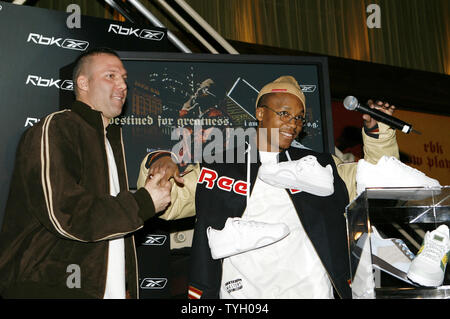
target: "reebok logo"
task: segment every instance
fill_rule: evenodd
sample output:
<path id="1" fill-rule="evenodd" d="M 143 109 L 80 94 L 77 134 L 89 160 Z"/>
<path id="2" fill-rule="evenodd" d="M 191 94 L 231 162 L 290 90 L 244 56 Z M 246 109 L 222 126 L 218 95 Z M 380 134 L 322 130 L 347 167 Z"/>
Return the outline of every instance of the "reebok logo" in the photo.
<path id="1" fill-rule="evenodd" d="M 57 46 L 66 49 L 76 50 L 81 51 L 85 51 L 89 45 L 89 42 L 85 41 L 67 38 L 67 39 L 51 37 L 47 37 L 43 35 L 35 33 L 30 33 L 27 39 L 27 42 L 31 42 L 36 44 L 48 46 Z"/>
<path id="2" fill-rule="evenodd" d="M 247 182 L 240 180 L 236 181 L 232 178 L 224 176 L 219 177 L 217 172 L 213 170 L 203 167 L 198 180 L 198 184 L 206 183 L 205 187 L 209 189 L 213 189 L 216 184 L 219 189 L 230 192 L 231 191 L 237 194 L 245 196 L 247 192 Z"/>
<path id="3" fill-rule="evenodd" d="M 47 79 L 37 75 L 28 75 L 27 79 L 25 84 L 39 87 L 43 87 L 48 88 L 53 87 L 58 89 L 67 90 L 73 90 L 73 81 L 71 80 L 66 80 L 62 81 L 61 79 L 52 79 L 54 78 Z"/>
<path id="4" fill-rule="evenodd" d="M 153 245 L 160 246 L 164 244 L 166 240 L 167 236 L 165 235 L 148 235 L 147 234 L 146 239 L 142 244 L 143 245 Z"/>
<path id="5" fill-rule="evenodd" d="M 307 93 L 311 93 L 315 92 L 316 88 L 316 85 L 300 85 L 300 86 L 302 90 L 302 92 Z"/>
<path id="6" fill-rule="evenodd" d="M 38 118 L 27 117 L 27 119 L 26 119 L 24 127 L 31 126 L 32 126 L 40 121 L 40 119 Z"/>
<path id="7" fill-rule="evenodd" d="M 145 289 L 163 289 L 166 285 L 168 280 L 166 279 L 168 278 L 144 278 L 141 283 L 140 286 L 140 288 Z"/>
<path id="8" fill-rule="evenodd" d="M 233 192 L 240 195 L 246 196 L 248 187 L 247 182 L 240 180 L 236 180 L 232 178 L 225 176 L 218 176 L 218 173 L 214 170 L 203 167 L 200 173 L 199 179 L 198 180 L 198 184 L 206 184 L 205 187 L 211 190 L 216 186 L 220 189 L 224 191 Z M 294 189 L 290 189 L 291 194 L 301 193 L 301 190 Z"/>
<path id="9" fill-rule="evenodd" d="M 164 36 L 164 32 L 162 31 L 146 29 L 142 29 L 130 27 L 126 27 L 114 24 L 110 24 L 108 30 L 108 32 L 120 35 L 127 36 L 133 36 L 144 39 L 158 41 L 162 40 Z"/>

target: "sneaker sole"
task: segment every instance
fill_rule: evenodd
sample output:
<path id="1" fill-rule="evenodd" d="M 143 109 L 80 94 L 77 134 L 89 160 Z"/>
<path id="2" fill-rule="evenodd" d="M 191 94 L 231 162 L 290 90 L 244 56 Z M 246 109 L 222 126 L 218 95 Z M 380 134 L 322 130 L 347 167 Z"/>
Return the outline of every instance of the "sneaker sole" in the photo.
<path id="1" fill-rule="evenodd" d="M 442 285 L 443 283 L 443 279 L 438 281 L 427 278 L 417 274 L 413 272 L 408 272 L 407 277 L 413 282 L 421 286 L 430 287 L 437 287 Z"/>
<path id="2" fill-rule="evenodd" d="M 268 246 L 277 242 L 283 239 L 287 236 L 289 235 L 289 231 L 288 233 L 279 238 L 276 239 L 264 244 L 258 245 L 261 241 L 269 239 L 267 238 L 259 240 L 256 244 L 257 246 L 255 247 L 236 251 L 236 249 L 223 249 L 224 246 L 220 247 L 216 249 L 211 248 L 211 245 L 209 244 L 211 252 L 213 259 L 220 259 L 225 258 L 236 255 L 253 250 L 254 250 Z M 216 250 L 218 250 L 222 252 L 223 253 L 217 253 Z M 225 248 L 229 248 L 227 245 Z"/>
<path id="3" fill-rule="evenodd" d="M 282 179 L 289 182 L 285 183 L 281 183 L 276 181 L 271 181 L 268 179 L 272 185 L 282 188 L 289 189 L 296 189 L 320 196 L 331 196 L 334 192 L 334 188 L 333 181 L 329 180 L 330 181 L 324 181 L 329 185 L 333 185 L 333 190 L 328 187 L 315 184 L 306 183 L 299 185 L 295 186 L 297 180 L 293 181 L 285 177 Z M 263 175 L 262 178 L 260 177 L 263 181 L 267 179 Z M 316 182 L 322 182 L 325 180 L 319 181 L 316 177 L 315 179 Z"/>
<path id="4" fill-rule="evenodd" d="M 406 273 L 385 261 L 379 257 L 375 255 L 372 254 L 372 257 L 373 267 L 378 269 L 409 284 L 414 285 L 416 285 L 412 281 L 408 279 L 407 273 Z M 356 246 L 354 248 L 359 255 L 362 253 L 362 249 L 360 247 Z M 354 251 L 354 255 L 357 256 L 355 253 Z"/>

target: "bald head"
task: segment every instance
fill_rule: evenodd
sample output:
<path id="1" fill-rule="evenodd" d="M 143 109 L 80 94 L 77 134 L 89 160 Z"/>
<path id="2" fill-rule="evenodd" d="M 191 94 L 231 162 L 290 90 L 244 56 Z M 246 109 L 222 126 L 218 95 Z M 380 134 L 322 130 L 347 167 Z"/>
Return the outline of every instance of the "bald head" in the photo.
<path id="1" fill-rule="evenodd" d="M 77 99 L 79 95 L 79 89 L 77 83 L 78 79 L 80 75 L 84 75 L 89 76 L 90 68 L 90 64 L 92 61 L 92 57 L 103 54 L 110 55 L 120 58 L 116 52 L 108 48 L 94 48 L 89 50 L 82 54 L 74 61 L 74 66 L 72 77 L 74 92 Z"/>

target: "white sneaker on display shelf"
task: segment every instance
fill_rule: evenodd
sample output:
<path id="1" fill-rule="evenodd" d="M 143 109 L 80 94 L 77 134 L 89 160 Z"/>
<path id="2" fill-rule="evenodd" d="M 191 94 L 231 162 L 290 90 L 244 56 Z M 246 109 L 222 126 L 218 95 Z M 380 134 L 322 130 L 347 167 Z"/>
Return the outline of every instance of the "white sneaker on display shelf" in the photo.
<path id="1" fill-rule="evenodd" d="M 378 163 L 374 165 L 362 159 L 358 161 L 356 178 L 358 195 L 362 193 L 366 188 L 373 187 L 437 187 L 441 186 L 437 180 L 427 176 L 422 172 L 403 163 L 394 157 L 384 156 L 379 159 Z"/>
<path id="2" fill-rule="evenodd" d="M 223 229 L 221 230 L 217 230 L 211 227 L 207 227 L 207 235 L 209 245 L 213 259 L 218 259 L 227 257 L 266 246 L 274 243 L 286 237 L 290 232 L 288 226 L 283 223 L 272 224 L 237 218 L 228 218 Z"/>
<path id="3" fill-rule="evenodd" d="M 431 287 L 437 287 L 443 284 L 446 267 L 450 253 L 449 227 L 443 224 L 433 231 L 425 233 L 424 241 L 422 246 L 417 254 L 416 258 L 414 259 L 408 272 L 408 278 L 412 281 L 422 286 Z"/>
<path id="4" fill-rule="evenodd" d="M 325 167 L 321 166 L 316 157 L 311 155 L 309 155 L 297 160 L 278 163 L 265 164 L 261 165 L 257 176 L 263 181 L 270 185 L 281 188 L 294 189 L 307 192 L 319 196 L 328 196 L 334 193 L 334 180 L 332 166 L 329 164 Z"/>
<path id="5" fill-rule="evenodd" d="M 372 253 L 372 262 L 374 267 L 399 279 L 410 284 L 414 284 L 407 278 L 407 274 L 412 261 L 415 256 L 406 245 L 403 240 L 396 238 L 383 238 L 374 225 L 371 227 L 372 232 L 370 236 L 371 249 Z M 357 246 L 362 249 L 361 245 L 358 243 L 366 241 L 367 234 L 363 234 L 357 242 Z"/>

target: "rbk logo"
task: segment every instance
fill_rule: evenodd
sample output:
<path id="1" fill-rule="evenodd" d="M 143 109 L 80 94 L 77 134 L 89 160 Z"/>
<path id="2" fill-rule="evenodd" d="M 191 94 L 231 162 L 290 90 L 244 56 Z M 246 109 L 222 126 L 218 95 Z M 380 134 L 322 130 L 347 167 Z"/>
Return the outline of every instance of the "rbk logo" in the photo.
<path id="1" fill-rule="evenodd" d="M 31 42 L 36 44 L 50 46 L 54 45 L 62 48 L 81 51 L 85 51 L 89 45 L 89 42 L 80 40 L 72 39 L 67 39 L 51 37 L 47 37 L 43 35 L 34 33 L 30 33 L 28 37 L 27 42 Z"/>
<path id="2" fill-rule="evenodd" d="M 28 75 L 25 85 L 31 85 L 41 87 L 53 87 L 64 90 L 73 90 L 73 81 L 71 80 L 64 80 L 64 81 L 57 79 L 56 80 L 52 78 L 50 79 L 43 78 L 39 76 L 35 75 Z M 61 85 L 60 83 L 62 81 Z"/>
<path id="3" fill-rule="evenodd" d="M 159 246 L 164 244 L 167 238 L 167 236 L 165 235 L 147 235 L 146 238 L 145 242 L 141 243 L 144 245 L 154 245 Z"/>
<path id="4" fill-rule="evenodd" d="M 316 85 L 300 85 L 301 88 L 304 93 L 313 93 L 316 89 Z"/>
<path id="5" fill-rule="evenodd" d="M 163 289 L 166 285 L 168 280 L 166 279 L 168 278 L 144 278 L 141 283 L 140 286 L 140 288 L 145 289 Z"/>
<path id="6" fill-rule="evenodd" d="M 24 127 L 31 126 L 32 126 L 40 121 L 40 119 L 38 118 L 33 118 L 27 117 Z"/>
<path id="7" fill-rule="evenodd" d="M 108 31 L 117 34 L 126 36 L 133 35 L 136 37 L 143 38 L 143 39 L 159 41 L 164 37 L 164 32 L 155 30 L 143 29 L 142 30 L 137 28 L 129 27 L 125 27 L 118 25 L 114 24 L 110 24 Z"/>

